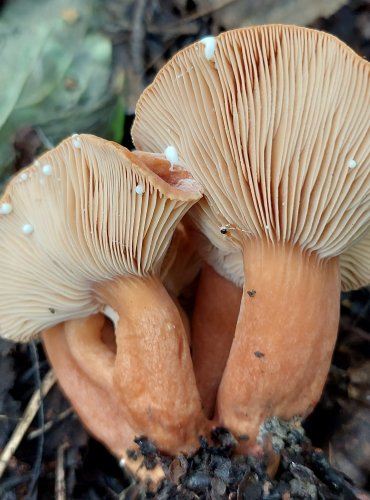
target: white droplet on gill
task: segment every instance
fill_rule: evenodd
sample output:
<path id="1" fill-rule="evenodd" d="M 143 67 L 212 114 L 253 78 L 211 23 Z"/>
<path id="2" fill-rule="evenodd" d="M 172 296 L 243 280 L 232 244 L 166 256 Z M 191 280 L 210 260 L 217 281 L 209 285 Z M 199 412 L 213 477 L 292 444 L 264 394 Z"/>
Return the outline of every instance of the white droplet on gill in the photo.
<path id="1" fill-rule="evenodd" d="M 33 233 L 34 229 L 32 225 L 28 223 L 22 226 L 22 233 L 25 235 L 29 235 Z"/>
<path id="2" fill-rule="evenodd" d="M 0 204 L 0 214 L 3 215 L 7 215 L 11 213 L 13 209 L 12 205 L 9 203 L 5 203 L 7 202 Z"/>
<path id="3" fill-rule="evenodd" d="M 50 164 L 46 164 L 44 165 L 43 165 L 42 169 L 42 173 L 47 176 L 50 176 L 52 173 L 52 166 Z"/>
<path id="4" fill-rule="evenodd" d="M 212 36 L 207 36 L 203 38 L 199 41 L 205 46 L 204 50 L 204 54 L 207 60 L 210 60 L 214 58 L 214 56 L 216 45 L 216 37 Z"/>
<path id="5" fill-rule="evenodd" d="M 166 158 L 171 164 L 171 168 L 176 162 L 177 164 L 179 160 L 178 155 L 176 148 L 172 145 L 171 145 L 167 147 L 164 152 Z"/>
<path id="6" fill-rule="evenodd" d="M 73 134 L 72 137 L 72 145 L 76 148 L 78 149 L 81 148 L 81 142 L 79 136 L 79 134 Z"/>

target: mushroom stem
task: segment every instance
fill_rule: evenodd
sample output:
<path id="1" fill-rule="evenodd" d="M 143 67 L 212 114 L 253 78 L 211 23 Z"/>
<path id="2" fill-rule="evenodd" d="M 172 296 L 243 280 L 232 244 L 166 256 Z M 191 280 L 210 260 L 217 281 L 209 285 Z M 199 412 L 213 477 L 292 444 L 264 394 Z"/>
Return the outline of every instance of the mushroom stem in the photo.
<path id="1" fill-rule="evenodd" d="M 194 311 L 192 319 L 192 356 L 195 376 L 204 411 L 209 419 L 213 417 L 218 387 L 222 376 L 233 340 L 236 324 L 239 312 L 242 293 L 242 289 L 236 286 L 231 282 L 217 273 L 211 266 L 204 264 L 199 281 Z"/>
<path id="2" fill-rule="evenodd" d="M 249 438 L 247 448 L 252 449 L 256 442 L 260 426 L 266 419 L 272 416 L 289 419 L 296 415 L 305 416 L 312 410 L 320 398 L 329 369 L 336 338 L 339 318 L 340 290 L 339 259 L 323 260 L 294 246 L 261 241 L 249 240 L 244 245 L 244 269 L 245 281 L 241 307 L 234 339 L 217 397 L 217 410 L 220 423 L 230 428 L 236 436 L 248 434 Z"/>
<path id="3" fill-rule="evenodd" d="M 137 478 L 157 484 L 165 476 L 160 465 L 150 470 L 143 466 L 143 462 L 140 457 L 136 460 L 131 459 L 128 450 L 138 450 L 138 445 L 134 443 L 135 433 L 126 421 L 122 409 L 118 403 L 110 374 L 105 365 L 112 362 L 113 352 L 111 344 L 112 330 L 111 325 L 107 324 L 103 315 L 99 314 L 90 317 L 64 322 L 42 332 L 43 346 L 64 393 L 70 401 L 87 429 L 116 455 L 120 458 L 126 469 Z"/>
<path id="4" fill-rule="evenodd" d="M 88 335 L 93 332 L 93 344 L 97 346 L 97 339 L 95 334 L 99 332 L 104 319 L 101 315 L 95 315 L 89 318 L 81 320 L 74 320 L 59 324 L 42 332 L 43 344 L 48 357 L 64 393 L 71 402 L 84 424 L 95 437 L 101 441 L 118 456 L 122 457 L 126 455 L 126 450 L 134 446 L 134 432 L 127 423 L 121 410 L 117 404 L 116 399 L 111 387 L 103 386 L 102 379 L 98 385 L 92 377 L 85 370 L 92 358 L 87 359 L 85 364 L 81 365 L 70 347 L 67 331 L 76 327 L 80 330 L 74 333 L 82 333 L 86 341 Z M 89 346 L 86 344 L 86 352 L 89 353 Z M 97 369 L 97 376 L 101 371 Z"/>
<path id="5" fill-rule="evenodd" d="M 111 306 L 119 315 L 119 320 L 115 330 L 117 350 L 114 366 L 114 381 L 117 393 L 128 421 L 136 433 L 143 434 L 152 439 L 161 450 L 169 453 L 190 452 L 199 447 L 198 436 L 204 433 L 206 420 L 202 411 L 200 399 L 195 380 L 187 335 L 178 309 L 158 278 L 154 277 L 137 278 L 133 277 L 117 280 L 99 288 L 98 293 L 101 299 Z"/>

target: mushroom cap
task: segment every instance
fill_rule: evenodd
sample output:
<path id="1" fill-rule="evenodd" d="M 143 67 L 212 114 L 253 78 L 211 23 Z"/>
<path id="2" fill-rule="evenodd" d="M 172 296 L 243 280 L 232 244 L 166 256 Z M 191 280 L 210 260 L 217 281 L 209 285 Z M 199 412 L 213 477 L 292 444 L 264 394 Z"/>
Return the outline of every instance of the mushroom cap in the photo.
<path id="1" fill-rule="evenodd" d="M 324 258 L 336 256 L 348 250 L 370 228 L 370 64 L 333 36 L 318 31 L 294 26 L 270 25 L 235 30 L 218 35 L 211 59 L 203 42 L 196 43 L 179 52 L 159 73 L 153 83 L 142 95 L 138 103 L 132 134 L 135 146 L 151 151 L 162 151 L 170 144 L 176 148 L 179 159 L 204 187 L 205 197 L 200 206 L 206 215 L 203 231 L 211 241 L 214 229 L 226 224 L 233 229 L 226 234 L 231 253 L 248 238 L 259 237 L 275 242 L 288 242 Z M 219 249 L 226 244 L 225 237 L 222 245 L 214 238 Z M 194 213 L 199 215 L 198 206 Z"/>
<path id="2" fill-rule="evenodd" d="M 44 329 L 66 320 L 87 316 L 104 308 L 94 291 L 94 286 L 105 281 L 126 276 L 145 276 L 158 273 L 176 225 L 184 214 L 201 196 L 200 186 L 183 170 L 170 171 L 171 163 L 154 155 L 142 155 L 133 153 L 119 145 L 90 135 L 79 135 L 65 140 L 11 180 L 0 203 L 0 335 L 13 340 L 26 341 Z"/>

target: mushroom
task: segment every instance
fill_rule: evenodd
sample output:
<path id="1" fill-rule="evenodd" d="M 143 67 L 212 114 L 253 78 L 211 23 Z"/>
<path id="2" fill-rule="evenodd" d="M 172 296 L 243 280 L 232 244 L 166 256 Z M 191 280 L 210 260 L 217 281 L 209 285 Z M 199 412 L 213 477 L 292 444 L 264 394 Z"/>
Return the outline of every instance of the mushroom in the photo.
<path id="1" fill-rule="evenodd" d="M 207 217 L 207 212 L 202 209 L 202 200 L 191 208 L 186 218 L 192 220 L 190 236 L 194 246 L 202 257 L 204 261 L 197 289 L 191 328 L 191 347 L 194 372 L 204 411 L 207 417 L 211 419 L 214 415 L 217 392 L 228 357 L 232 343 L 240 307 L 243 283 L 242 266 L 242 256 L 238 249 L 232 253 L 229 246 L 225 241 L 219 227 L 214 227 L 214 220 Z M 230 230 L 225 226 L 221 226 L 226 231 Z M 209 234 L 209 239 L 205 237 L 204 233 Z"/>
<path id="2" fill-rule="evenodd" d="M 81 420 L 87 429 L 118 456 L 127 460 L 126 450 L 133 447 L 135 433 L 128 424 L 114 392 L 108 391 L 104 384 L 105 378 L 102 378 L 100 386 L 86 376 L 84 369 L 76 359 L 73 354 L 66 339 L 66 335 L 83 335 L 91 343 L 90 339 L 92 332 L 100 333 L 102 326 L 106 321 L 105 315 L 97 314 L 86 318 L 66 321 L 48 329 L 42 333 L 43 341 L 50 362 L 64 392 L 73 405 Z"/>
<path id="3" fill-rule="evenodd" d="M 364 259 L 360 240 L 370 228 L 370 146 L 369 121 L 370 97 L 369 64 L 336 38 L 318 31 L 291 26 L 270 25 L 225 32 L 213 40 L 212 50 L 200 41 L 181 51 L 160 71 L 153 84 L 141 95 L 132 132 L 135 146 L 150 151 L 163 151 L 169 143 L 175 148 L 179 159 L 203 186 L 205 196 L 201 204 L 215 228 L 227 228 L 220 232 L 231 254 L 237 249 L 242 256 L 243 296 L 233 342 L 217 396 L 217 420 L 238 435 L 249 434 L 248 449 L 255 449 L 261 424 L 273 414 L 287 420 L 295 415 L 306 416 L 319 400 L 328 371 L 337 333 L 341 282 L 341 255 L 345 255 L 342 280 L 362 286 L 370 281 L 369 273 L 350 278 L 360 267 L 356 264 L 348 264 L 348 260 Z"/>
<path id="4" fill-rule="evenodd" d="M 132 153 L 117 144 L 89 135 L 79 135 L 65 140 L 56 148 L 40 157 L 35 163 L 14 177 L 8 186 L 0 204 L 0 285 L 1 293 L 0 336 L 17 341 L 26 341 L 42 331 L 46 349 L 67 394 L 75 404 L 87 426 L 115 452 L 122 453 L 129 432 L 148 435 L 164 452 L 175 453 L 194 449 L 203 430 L 205 422 L 193 372 L 186 332 L 177 308 L 166 291 L 159 277 L 161 265 L 176 225 L 183 215 L 201 196 L 199 185 L 187 172 L 154 155 Z M 122 429 L 112 429 L 113 439 L 105 437 L 108 430 L 93 422 L 97 414 L 99 419 L 106 404 L 108 419 L 114 413 L 113 422 L 106 421 L 106 426 L 119 424 L 122 416 Z M 100 314 L 93 319 L 81 320 L 104 311 L 115 320 L 115 341 L 112 346 L 107 327 Z M 87 412 L 83 413 L 82 405 L 78 401 L 80 388 L 84 400 L 91 398 Z M 72 385 L 70 373 L 71 359 L 74 371 L 81 374 Z M 67 358 L 58 357 L 61 351 L 69 353 Z M 97 397 L 90 396 L 95 389 Z"/>
<path id="5" fill-rule="evenodd" d="M 205 414 L 210 420 L 214 415 L 217 392 L 232 344 L 241 302 L 242 289 L 238 287 L 215 271 L 213 267 L 204 262 L 197 289 L 196 297 L 191 326 L 191 347 L 195 378 Z"/>
<path id="6" fill-rule="evenodd" d="M 198 222 L 205 219 L 197 215 L 201 208 L 199 203 L 191 208 L 193 224 L 186 215 L 181 223 L 177 227 L 170 248 L 166 255 L 165 264 L 162 268 L 166 288 L 177 297 L 183 289 L 193 282 L 197 274 L 201 271 L 199 280 L 196 287 L 194 306 L 191 311 L 191 329 L 189 326 L 189 341 L 191 345 L 192 358 L 195 376 L 204 412 L 210 420 L 213 416 L 217 392 L 233 338 L 241 300 L 242 288 L 225 277 L 232 273 L 234 267 L 238 269 L 238 262 L 233 262 L 234 254 L 224 256 L 221 250 L 212 245 L 203 235 L 198 226 Z M 183 323 L 188 323 L 184 312 Z M 206 263 L 211 262 L 216 269 Z M 204 260 L 202 267 L 200 255 Z M 178 305 L 180 312 L 183 309 Z M 242 261 L 236 253 L 238 260 Z"/>

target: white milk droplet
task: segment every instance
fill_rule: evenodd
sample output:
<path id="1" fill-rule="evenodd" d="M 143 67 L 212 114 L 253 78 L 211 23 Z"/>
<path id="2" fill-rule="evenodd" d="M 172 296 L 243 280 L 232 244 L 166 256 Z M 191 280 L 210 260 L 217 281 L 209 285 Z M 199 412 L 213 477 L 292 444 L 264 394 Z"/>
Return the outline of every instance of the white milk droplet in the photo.
<path id="1" fill-rule="evenodd" d="M 173 146 L 171 145 L 167 147 L 164 152 L 165 155 L 167 160 L 171 163 L 171 166 L 176 163 L 178 163 L 178 154 L 176 148 Z"/>
<path id="2" fill-rule="evenodd" d="M 42 173 L 47 176 L 48 176 L 52 174 L 52 166 L 49 164 L 45 164 L 42 168 Z"/>
<path id="3" fill-rule="evenodd" d="M 13 209 L 12 205 L 9 203 L 2 203 L 0 206 L 0 214 L 3 215 L 7 215 L 11 213 Z"/>
<path id="4" fill-rule="evenodd" d="M 22 233 L 25 235 L 29 235 L 33 233 L 34 229 L 32 225 L 30 224 L 24 224 L 22 227 Z"/>
<path id="5" fill-rule="evenodd" d="M 214 58 L 214 54 L 216 46 L 216 38 L 213 36 L 208 36 L 206 37 L 205 37 L 200 40 L 203 45 L 204 43 L 205 48 L 204 50 L 204 54 L 207 60 L 210 60 Z"/>
<path id="6" fill-rule="evenodd" d="M 72 137 L 72 145 L 76 148 L 78 149 L 81 148 L 81 144 L 79 136 L 79 134 L 73 134 Z"/>

